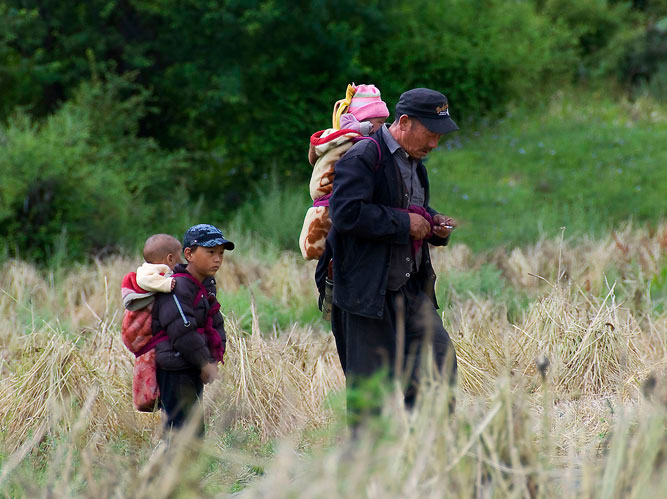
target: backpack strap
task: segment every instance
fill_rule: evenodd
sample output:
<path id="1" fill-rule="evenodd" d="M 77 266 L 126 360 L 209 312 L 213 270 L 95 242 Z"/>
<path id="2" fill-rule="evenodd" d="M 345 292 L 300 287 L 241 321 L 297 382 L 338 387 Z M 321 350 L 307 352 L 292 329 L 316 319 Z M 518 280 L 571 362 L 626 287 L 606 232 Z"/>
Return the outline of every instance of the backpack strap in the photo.
<path id="1" fill-rule="evenodd" d="M 201 282 L 188 273 L 176 273 L 171 275 L 174 277 L 183 277 L 188 279 L 195 283 L 198 286 L 199 290 L 194 300 L 194 306 L 196 306 L 202 298 L 207 296 L 208 292 Z M 183 314 L 181 310 L 181 315 Z M 180 305 L 179 308 L 180 311 Z"/>
<path id="2" fill-rule="evenodd" d="M 212 304 L 208 308 L 206 315 L 205 324 L 203 328 L 197 328 L 198 332 L 206 337 L 207 344 L 214 358 L 218 361 L 223 362 L 223 357 L 225 352 L 225 348 L 216 329 L 213 326 L 213 318 L 220 310 L 220 305 L 215 296 L 213 296 Z M 195 307 L 201 299 L 208 296 L 208 292 L 201 282 L 196 279 L 189 273 L 175 273 L 172 277 L 184 277 L 189 279 L 198 286 L 199 291 L 193 302 Z M 179 306 L 182 316 L 183 313 Z M 209 303 L 207 299 L 207 305 Z"/>
<path id="3" fill-rule="evenodd" d="M 148 342 L 141 348 L 134 353 L 136 359 L 137 358 L 153 349 L 160 343 L 167 340 L 168 338 L 167 334 L 165 330 L 161 330 L 151 338 L 152 339 Z"/>

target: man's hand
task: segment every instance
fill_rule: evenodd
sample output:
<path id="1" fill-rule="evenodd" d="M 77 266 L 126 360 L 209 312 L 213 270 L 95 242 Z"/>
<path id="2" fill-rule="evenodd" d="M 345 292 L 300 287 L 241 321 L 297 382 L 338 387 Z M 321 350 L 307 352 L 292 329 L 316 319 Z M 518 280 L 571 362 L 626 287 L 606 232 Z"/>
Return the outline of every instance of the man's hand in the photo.
<path id="1" fill-rule="evenodd" d="M 420 240 L 426 237 L 430 231 L 431 227 L 429 223 L 425 218 L 418 214 L 414 213 L 409 213 L 410 221 L 410 236 L 416 240 Z"/>
<path id="2" fill-rule="evenodd" d="M 208 384 L 212 382 L 218 378 L 218 368 L 217 363 L 208 363 L 201 369 L 201 379 L 204 384 Z"/>
<path id="3" fill-rule="evenodd" d="M 453 218 L 440 214 L 436 214 L 433 218 L 434 225 L 433 230 L 434 235 L 441 238 L 445 238 L 449 236 L 454 228 L 456 228 L 458 224 Z"/>

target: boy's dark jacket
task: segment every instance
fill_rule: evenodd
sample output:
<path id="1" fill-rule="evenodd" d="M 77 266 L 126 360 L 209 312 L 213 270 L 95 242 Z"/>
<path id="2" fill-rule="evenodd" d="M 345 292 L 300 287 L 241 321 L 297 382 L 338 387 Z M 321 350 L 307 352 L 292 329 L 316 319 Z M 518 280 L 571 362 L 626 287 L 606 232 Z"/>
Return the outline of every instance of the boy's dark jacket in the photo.
<path id="1" fill-rule="evenodd" d="M 207 297 L 201 298 L 195 308 L 194 301 L 199 291 L 197 285 L 189 279 L 184 277 L 176 277 L 176 285 L 172 294 L 157 293 L 153 311 L 152 329 L 154 334 L 164 329 L 169 339 L 160 343 L 156 347 L 156 360 L 158 367 L 167 370 L 201 369 L 206 363 L 215 361 L 207 345 L 205 335 L 199 333 L 196 329 L 204 327 L 207 313 L 210 307 Z M 220 335 L 223 346 L 227 343 L 222 314 L 218 312 L 213 318 L 213 326 Z M 203 284 L 210 296 L 216 296 L 216 283 L 214 277 L 204 279 Z M 187 273 L 185 265 L 179 264 L 174 268 L 174 273 Z M 185 324 L 174 297 L 178 299 L 186 320 L 190 324 Z"/>
<path id="2" fill-rule="evenodd" d="M 335 165 L 335 176 L 333 192 L 330 201 L 330 214 L 333 225 L 328 237 L 324 254 L 319 260 L 316 275 L 317 284 L 322 297 L 328 262 L 333 257 L 333 272 L 334 278 L 333 303 L 347 312 L 374 318 L 382 317 L 384 313 L 384 297 L 387 287 L 390 262 L 396 265 L 400 260 L 396 255 L 410 255 L 409 214 L 395 208 L 407 208 L 407 196 L 401 174 L 384 140 L 381 130 L 371 136 L 379 143 L 381 154 L 378 159 L 378 148 L 372 140 L 365 140 L 351 148 Z M 437 308 L 434 287 L 436 277 L 431 262 L 428 244 L 423 244 L 422 259 L 417 276 L 424 290 L 432 299 Z M 432 216 L 438 213 L 429 206 L 429 186 L 427 172 L 420 160 L 417 167 L 417 173 L 425 191 L 425 208 Z M 449 239 L 433 236 L 425 241 L 434 245 L 446 245 Z M 408 272 L 411 265 L 406 262 Z"/>

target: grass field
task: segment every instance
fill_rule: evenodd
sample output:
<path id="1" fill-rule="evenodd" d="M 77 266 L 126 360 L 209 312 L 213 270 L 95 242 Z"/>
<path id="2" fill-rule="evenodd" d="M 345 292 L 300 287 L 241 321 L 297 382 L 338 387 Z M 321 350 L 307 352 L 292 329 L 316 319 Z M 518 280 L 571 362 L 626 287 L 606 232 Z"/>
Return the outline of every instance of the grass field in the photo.
<path id="1" fill-rule="evenodd" d="M 666 259 L 667 225 L 650 230 L 627 227 L 601 238 L 569 242 L 551 238 L 520 249 L 474 253 L 464 244 L 436 250 L 434 258 L 445 323 L 456 346 L 460 369 L 455 415 L 446 414 L 448 391 L 434 378 L 426 382 L 416 410 L 406 413 L 396 397 L 389 396 L 382 415 L 353 441 L 344 429 L 343 378 L 326 324 L 312 319 L 315 297 L 311 280 L 313 266 L 288 253 L 261 260 L 242 253 L 230 253 L 218 278 L 227 319 L 229 346 L 222 380 L 206 388 L 207 440 L 201 447 L 176 438 L 167 451 L 160 443 L 160 416 L 133 412 L 131 405 L 131 356 L 120 343 L 120 278 L 140 261 L 120 257 L 73 268 L 42 272 L 21 261 L 9 261 L 0 268 L 0 352 L 0 490 L 6 497 L 221 497 L 236 491 L 246 497 L 441 497 L 444 490 L 457 497 L 647 497 L 667 487 L 667 387 L 664 382 L 667 365 Z M 550 362 L 542 377 L 536 360 L 544 355 Z M 275 308 L 286 314 L 271 321 Z"/>
<path id="2" fill-rule="evenodd" d="M 564 92 L 545 102 L 541 109 L 518 109 L 501 120 L 453 136 L 429 161 L 434 206 L 461 221 L 450 246 L 432 251 L 443 321 L 455 344 L 459 366 L 455 414 L 447 414 L 450 393 L 435 374 L 425 380 L 416 409 L 407 413 L 393 390 L 388 390 L 381 417 L 370 420 L 354 440 L 345 428 L 344 380 L 327 323 L 318 316 L 312 262 L 304 262 L 296 252 L 297 238 L 308 201 L 306 189 L 281 187 L 276 180 L 234 215 L 215 221 L 236 244 L 216 278 L 229 339 L 222 379 L 205 388 L 206 442 L 195 445 L 185 432 L 167 447 L 162 442 L 160 415 L 136 413 L 131 404 L 132 357 L 119 340 L 122 311 L 119 288 L 122 276 L 140 263 L 138 256 L 116 256 L 68 267 L 63 253 L 42 269 L 20 260 L 6 260 L 0 267 L 0 495 L 7 497 L 249 497 L 486 497 L 659 497 L 667 487 L 667 294 L 666 154 L 667 124 L 665 110 L 651 101 L 613 101 L 603 94 Z"/>

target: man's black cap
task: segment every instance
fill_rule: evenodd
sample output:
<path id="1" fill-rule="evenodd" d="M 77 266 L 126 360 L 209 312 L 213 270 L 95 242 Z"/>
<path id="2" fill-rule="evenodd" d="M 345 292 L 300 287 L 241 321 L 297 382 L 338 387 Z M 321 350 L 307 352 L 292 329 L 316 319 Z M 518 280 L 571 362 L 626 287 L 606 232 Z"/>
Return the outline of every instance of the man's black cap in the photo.
<path id="1" fill-rule="evenodd" d="M 416 88 L 405 92 L 401 95 L 396 106 L 396 119 L 400 118 L 401 114 L 416 118 L 427 128 L 432 132 L 440 134 L 444 134 L 458 130 L 459 128 L 451 118 L 449 114 L 448 103 L 446 96 L 439 92 L 425 88 Z"/>
<path id="2" fill-rule="evenodd" d="M 235 246 L 234 243 L 226 239 L 220 230 L 214 226 L 209 224 L 199 224 L 189 228 L 184 235 L 183 244 L 183 249 L 190 247 L 191 248 L 197 246 L 211 247 L 223 245 L 225 249 L 233 250 Z"/>

